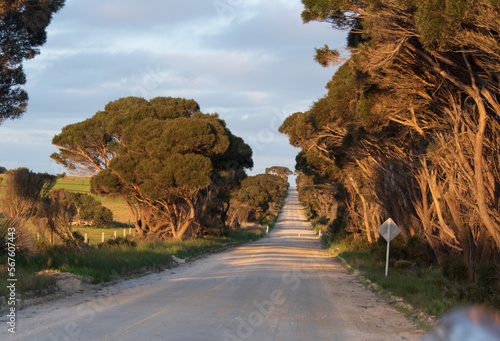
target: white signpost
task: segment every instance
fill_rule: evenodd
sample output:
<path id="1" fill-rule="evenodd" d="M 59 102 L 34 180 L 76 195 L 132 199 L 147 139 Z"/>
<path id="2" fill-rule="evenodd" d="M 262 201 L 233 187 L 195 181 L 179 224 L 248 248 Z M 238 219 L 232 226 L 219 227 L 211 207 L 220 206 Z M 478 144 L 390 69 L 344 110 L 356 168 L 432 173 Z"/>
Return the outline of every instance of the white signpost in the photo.
<path id="1" fill-rule="evenodd" d="M 387 247 L 386 264 L 385 275 L 387 278 L 388 274 L 389 262 L 390 240 L 391 242 L 396 236 L 400 234 L 401 230 L 400 229 L 390 217 L 389 219 L 382 224 L 378 229 L 378 231 L 384 238 L 387 242 Z"/>

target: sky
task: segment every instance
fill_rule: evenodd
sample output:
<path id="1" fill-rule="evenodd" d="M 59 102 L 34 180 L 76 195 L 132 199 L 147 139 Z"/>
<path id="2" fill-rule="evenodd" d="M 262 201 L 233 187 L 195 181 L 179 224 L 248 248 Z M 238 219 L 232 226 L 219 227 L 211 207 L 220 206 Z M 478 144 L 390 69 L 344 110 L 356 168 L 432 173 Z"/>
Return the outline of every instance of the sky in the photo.
<path id="1" fill-rule="evenodd" d="M 240 136 L 253 148 L 254 168 L 247 173 L 253 175 L 265 172 L 265 168 L 273 166 L 286 166 L 293 170 L 298 150 L 289 145 L 287 137 L 278 133 L 278 128 L 286 117 L 296 112 L 308 110 L 312 103 L 326 94 L 325 86 L 335 72 L 333 68 L 325 69 L 314 61 L 315 47 L 329 46 L 339 48 L 345 44 L 345 34 L 334 30 L 326 23 L 303 24 L 300 14 L 304 8 L 300 0 L 66 0 L 66 6 L 55 15 L 47 30 L 48 38 L 39 55 L 24 64 L 27 80 L 26 89 L 30 97 L 27 112 L 21 119 L 5 121 L 0 127 L 0 165 L 8 169 L 26 167 L 34 171 L 58 174 L 67 171 L 50 160 L 50 155 L 58 150 L 50 141 L 64 126 L 90 118 L 110 101 L 129 96 L 143 97 L 148 100 L 160 96 L 196 99 L 204 113 L 218 113 L 233 134 Z"/>

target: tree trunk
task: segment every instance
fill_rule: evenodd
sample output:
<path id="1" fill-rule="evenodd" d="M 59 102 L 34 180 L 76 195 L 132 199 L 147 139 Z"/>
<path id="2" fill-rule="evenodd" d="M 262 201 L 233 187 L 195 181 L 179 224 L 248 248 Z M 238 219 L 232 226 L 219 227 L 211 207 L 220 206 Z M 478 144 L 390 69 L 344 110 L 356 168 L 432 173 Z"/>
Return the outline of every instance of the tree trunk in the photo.
<path id="1" fill-rule="evenodd" d="M 486 130 L 487 120 L 487 112 L 484 103 L 480 97 L 479 92 L 475 98 L 474 98 L 478 106 L 479 116 L 478 128 L 476 136 L 474 155 L 474 167 L 476 184 L 477 200 L 481 220 L 499 248 L 500 244 L 500 232 L 490 216 L 487 201 L 487 193 L 484 178 L 483 169 L 484 155 L 483 157 L 484 139 L 484 135 Z"/>

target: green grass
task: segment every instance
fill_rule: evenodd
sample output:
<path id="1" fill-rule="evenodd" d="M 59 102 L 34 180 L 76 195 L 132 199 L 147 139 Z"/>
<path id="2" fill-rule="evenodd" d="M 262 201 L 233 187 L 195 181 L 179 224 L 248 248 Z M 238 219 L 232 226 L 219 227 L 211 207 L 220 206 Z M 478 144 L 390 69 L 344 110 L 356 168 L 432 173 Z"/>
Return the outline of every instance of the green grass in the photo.
<path id="1" fill-rule="evenodd" d="M 182 258 L 194 258 L 211 251 L 236 243 L 259 239 L 263 232 L 259 229 L 252 230 L 242 230 L 231 233 L 229 237 L 187 239 L 183 241 L 150 241 L 138 239 L 135 247 L 122 245 L 112 248 L 94 248 L 76 251 L 62 246 L 51 247 L 42 253 L 28 257 L 17 257 L 16 262 L 17 294 L 22 294 L 28 291 L 33 291 L 37 293 L 43 293 L 55 285 L 54 279 L 37 273 L 46 269 L 72 273 L 84 276 L 91 276 L 93 283 L 109 282 L 114 279 L 138 275 L 164 268 L 172 265 L 172 255 Z M 3 256 L 0 260 L 0 296 L 8 297 L 7 284 L 8 273 L 6 267 L 7 259 Z M 6 302 L 0 302 L 1 307 Z"/>
<path id="2" fill-rule="evenodd" d="M 264 232 L 260 229 L 242 229 L 231 232 L 228 237 L 216 237 L 191 239 L 180 241 L 148 241 L 140 238 L 128 237 L 137 240 L 136 247 L 124 245 L 108 248 L 100 247 L 103 232 L 106 240 L 110 239 L 116 230 L 117 237 L 123 237 L 123 227 L 127 235 L 131 233 L 128 227 L 132 218 L 124 201 L 120 199 L 111 199 L 95 197 L 113 211 L 115 221 L 112 227 L 106 228 L 74 227 L 73 230 L 87 235 L 91 248 L 76 251 L 62 246 L 51 247 L 38 254 L 16 258 L 16 275 L 18 282 L 16 293 L 21 295 L 29 291 L 42 294 L 54 289 L 55 279 L 39 272 L 46 270 L 53 270 L 63 272 L 68 272 L 84 276 L 90 276 L 93 283 L 107 282 L 119 278 L 134 276 L 166 267 L 172 265 L 172 255 L 182 258 L 193 258 L 211 251 L 219 249 L 231 244 L 260 239 Z M 69 191 L 90 193 L 90 183 L 89 178 L 66 177 L 58 180 L 55 188 L 63 188 Z M 3 257 L 0 261 L 0 296 L 7 297 L 7 259 Z M 281 201 L 269 216 L 267 223 L 272 229 L 283 204 Z M 0 186 L 0 195 L 4 189 Z M 0 302 L 0 307 L 6 302 Z"/>
<path id="3" fill-rule="evenodd" d="M 58 179 L 54 189 L 59 189 L 63 188 L 69 191 L 76 192 L 91 194 L 90 191 L 90 177 L 65 177 Z"/>
<path id="4" fill-rule="evenodd" d="M 122 226 L 127 225 L 128 226 L 133 219 L 128 207 L 123 199 L 119 198 L 105 198 L 93 195 L 95 198 L 102 203 L 102 205 L 110 209 L 113 213 L 114 225 Z M 66 177 L 58 179 L 54 189 L 64 188 L 68 191 L 91 194 L 90 189 L 90 177 Z"/>
<path id="5" fill-rule="evenodd" d="M 129 226 L 133 219 L 128 207 L 124 200 L 120 198 L 105 198 L 93 195 L 93 197 L 99 201 L 113 212 L 113 226 L 125 227 Z M 54 189 L 66 189 L 67 191 L 91 194 L 90 189 L 90 177 L 77 177 L 70 176 L 58 179 Z M 6 186 L 5 181 L 0 181 L 0 195 L 3 195 Z M 1 174 L 0 178 L 4 178 Z"/>
<path id="6" fill-rule="evenodd" d="M 84 237 L 86 233 L 87 235 L 89 245 L 99 245 L 102 241 L 102 235 L 104 232 L 104 239 L 105 241 L 113 237 L 116 230 L 116 237 L 124 237 L 124 229 L 126 237 L 131 235 L 134 236 L 134 228 L 125 227 L 119 228 L 114 227 L 106 228 L 81 227 L 73 227 L 73 231 L 79 231 Z"/>
<path id="7" fill-rule="evenodd" d="M 347 244 L 341 243 L 333 243 L 326 246 L 328 250 L 334 255 L 343 259 L 354 269 L 359 271 L 363 277 L 374 283 L 385 292 L 401 298 L 413 307 L 429 315 L 439 317 L 451 310 L 457 307 L 469 304 L 477 303 L 473 294 L 474 287 L 471 283 L 453 281 L 444 277 L 439 268 L 431 268 L 417 267 L 413 270 L 403 270 L 394 268 L 391 263 L 387 278 L 385 275 L 385 261 L 380 261 L 371 251 L 357 251 L 351 250 Z"/>

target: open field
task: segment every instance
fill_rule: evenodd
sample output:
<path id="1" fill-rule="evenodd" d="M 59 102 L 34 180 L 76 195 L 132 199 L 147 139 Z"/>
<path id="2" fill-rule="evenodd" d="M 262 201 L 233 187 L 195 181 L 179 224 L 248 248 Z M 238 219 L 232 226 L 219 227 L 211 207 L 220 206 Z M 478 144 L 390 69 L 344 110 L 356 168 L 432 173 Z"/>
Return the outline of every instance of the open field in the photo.
<path id="1" fill-rule="evenodd" d="M 120 198 L 105 198 L 97 196 L 93 196 L 98 200 L 106 207 L 110 209 L 113 213 L 114 225 L 119 226 L 128 227 L 133 219 L 133 218 L 125 202 Z M 79 177 L 67 176 L 67 177 L 59 179 L 53 189 L 65 188 L 67 191 L 85 193 L 90 194 L 90 177 Z M 0 195 L 3 195 L 6 185 L 4 181 L 0 181 Z M 0 174 L 0 179 L 4 179 L 4 176 Z"/>

